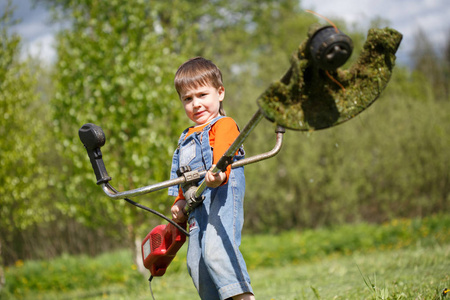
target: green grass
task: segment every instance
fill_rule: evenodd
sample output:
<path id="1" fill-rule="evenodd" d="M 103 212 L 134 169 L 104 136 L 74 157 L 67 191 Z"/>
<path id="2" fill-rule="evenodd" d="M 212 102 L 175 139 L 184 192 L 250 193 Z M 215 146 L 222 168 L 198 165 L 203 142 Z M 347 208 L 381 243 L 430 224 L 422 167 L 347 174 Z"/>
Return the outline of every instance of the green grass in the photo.
<path id="1" fill-rule="evenodd" d="M 328 229 L 284 232 L 278 235 L 246 235 L 243 240 L 242 249 L 248 265 L 253 287 L 258 299 L 425 299 L 441 299 L 441 290 L 450 287 L 450 215 L 441 215 L 418 220 L 396 220 L 379 226 L 366 224 L 349 225 Z M 129 251 L 124 250 L 92 258 L 85 256 L 65 256 L 49 261 L 16 262 L 16 266 L 6 269 L 6 286 L 0 294 L 1 299 L 151 299 L 147 280 L 135 270 Z M 185 245 L 164 276 L 153 279 L 152 286 L 156 299 L 199 299 L 185 268 Z"/>

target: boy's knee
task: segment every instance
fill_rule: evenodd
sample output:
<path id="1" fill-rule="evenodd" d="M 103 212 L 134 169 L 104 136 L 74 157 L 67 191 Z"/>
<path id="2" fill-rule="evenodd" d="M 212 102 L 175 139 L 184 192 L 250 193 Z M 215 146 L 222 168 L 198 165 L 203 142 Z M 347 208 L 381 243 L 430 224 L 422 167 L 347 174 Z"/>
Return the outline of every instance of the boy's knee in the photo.
<path id="1" fill-rule="evenodd" d="M 217 243 L 210 242 L 212 243 L 206 243 L 204 253 L 204 258 L 203 256 L 206 265 L 210 268 L 216 264 L 218 260 L 220 260 L 221 252 L 216 246 L 217 246 Z"/>

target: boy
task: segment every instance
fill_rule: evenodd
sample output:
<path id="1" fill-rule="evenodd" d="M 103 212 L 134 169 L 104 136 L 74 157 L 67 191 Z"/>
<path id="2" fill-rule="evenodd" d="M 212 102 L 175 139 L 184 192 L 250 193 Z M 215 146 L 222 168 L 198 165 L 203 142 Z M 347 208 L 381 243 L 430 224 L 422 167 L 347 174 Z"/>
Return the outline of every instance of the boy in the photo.
<path id="1" fill-rule="evenodd" d="M 243 167 L 232 169 L 229 165 L 226 171 L 214 174 L 208 171 L 204 178 L 207 186 L 203 194 L 205 200 L 186 217 L 184 208 L 186 204 L 183 187 L 173 187 L 169 189 L 169 194 L 177 197 L 171 210 L 174 221 L 179 222 L 188 221 L 190 234 L 187 257 L 188 270 L 201 298 L 205 300 L 222 299 L 231 299 L 250 300 L 254 298 L 245 262 L 239 250 L 243 220 L 243 200 L 245 189 L 245 180 Z M 192 170 L 210 170 L 239 135 L 239 130 L 233 119 L 225 116 L 222 103 L 225 95 L 221 72 L 212 62 L 201 57 L 196 57 L 181 65 L 175 75 L 175 86 L 188 118 L 195 123 L 195 126 L 187 128 L 182 134 L 173 158 L 171 174 L 171 178 L 178 178 L 176 171 L 182 167 L 189 166 Z M 234 160 L 243 158 L 244 153 L 242 147 L 237 153 Z"/>

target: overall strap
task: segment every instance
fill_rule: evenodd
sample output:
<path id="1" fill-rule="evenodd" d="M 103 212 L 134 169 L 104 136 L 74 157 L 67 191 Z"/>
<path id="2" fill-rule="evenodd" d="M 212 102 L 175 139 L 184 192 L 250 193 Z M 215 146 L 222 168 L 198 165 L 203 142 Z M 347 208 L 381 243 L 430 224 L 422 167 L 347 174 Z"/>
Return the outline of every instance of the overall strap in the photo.
<path id="1" fill-rule="evenodd" d="M 214 124 L 221 119 L 225 117 L 226 116 L 219 116 L 215 118 L 209 123 L 209 124 L 202 129 L 202 132 L 209 132 L 209 131 Z M 182 133 L 179 138 L 177 146 L 179 147 L 181 143 L 185 140 L 187 134 L 190 128 L 192 128 L 192 126 L 187 128 L 182 132 Z"/>
<path id="2" fill-rule="evenodd" d="M 209 132 L 212 127 L 215 123 L 221 119 L 227 117 L 225 116 L 219 115 L 221 116 L 219 116 L 215 118 L 206 126 L 205 127 L 203 130 L 203 131 L 207 131 Z"/>

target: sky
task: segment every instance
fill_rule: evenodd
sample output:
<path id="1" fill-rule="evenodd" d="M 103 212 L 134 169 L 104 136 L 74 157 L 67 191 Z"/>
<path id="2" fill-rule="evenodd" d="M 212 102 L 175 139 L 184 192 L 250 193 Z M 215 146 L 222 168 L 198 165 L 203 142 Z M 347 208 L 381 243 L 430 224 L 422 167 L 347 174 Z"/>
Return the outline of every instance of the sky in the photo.
<path id="1" fill-rule="evenodd" d="M 450 0 L 300 0 L 302 8 L 312 10 L 331 19 L 336 18 L 345 20 L 348 24 L 356 26 L 366 33 L 370 26 L 370 21 L 379 18 L 387 20 L 390 26 L 403 34 L 403 41 L 397 53 L 398 63 L 408 65 L 409 61 L 409 55 L 413 49 L 415 35 L 419 30 L 423 30 L 430 41 L 436 45 L 436 49 L 443 49 L 450 36 Z M 49 24 L 49 14 L 43 5 L 39 5 L 33 8 L 32 0 L 13 0 L 13 4 L 16 8 L 14 16 L 23 20 L 20 24 L 15 26 L 13 30 L 22 36 L 24 47 L 24 53 L 28 53 L 41 58 L 45 61 L 50 62 L 57 56 L 53 47 L 55 33 L 60 29 L 57 24 Z M 0 4 L 0 10 L 4 9 L 4 4 Z"/>

